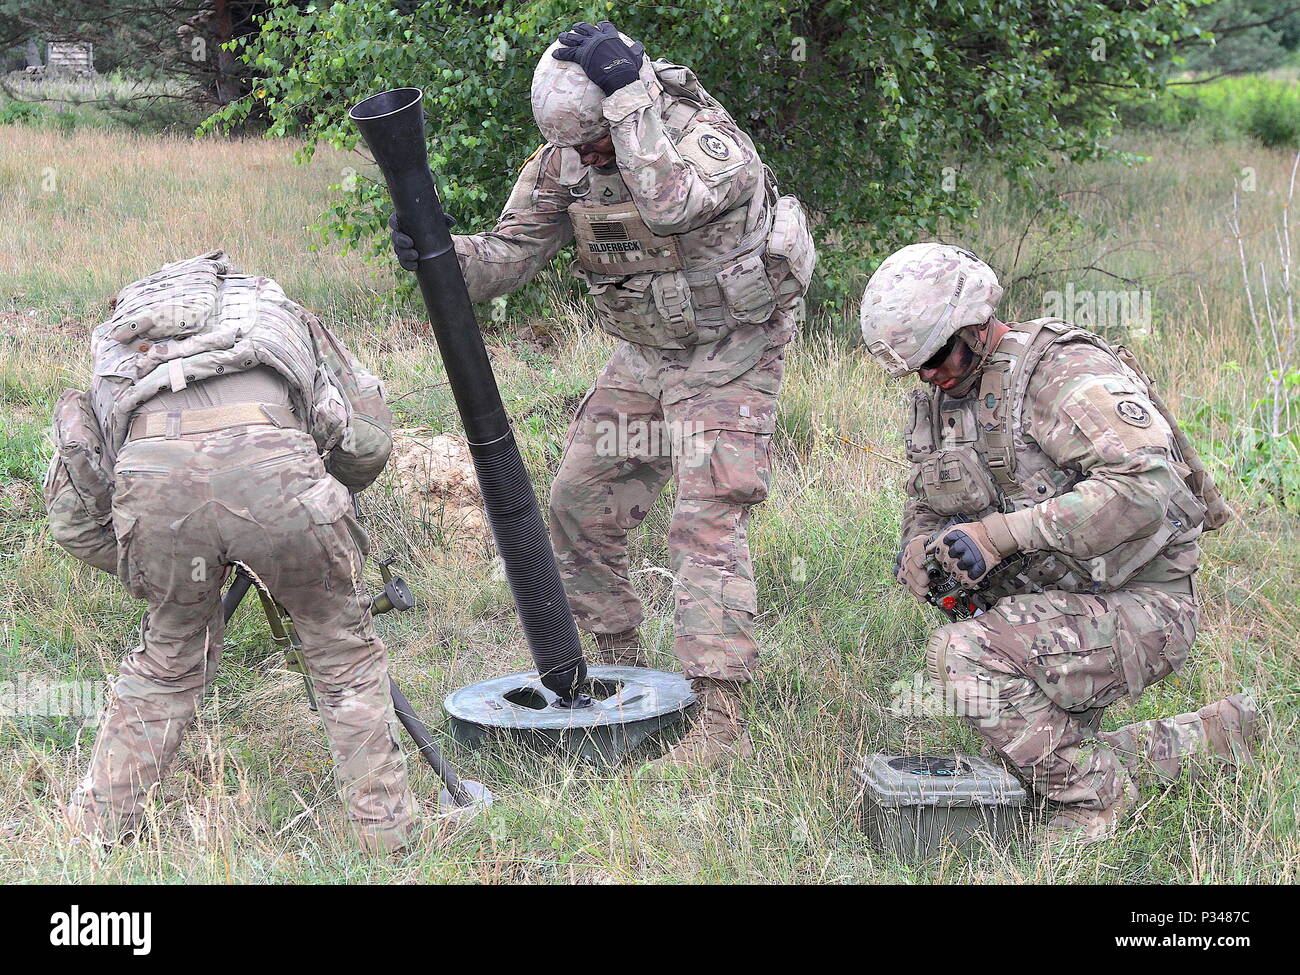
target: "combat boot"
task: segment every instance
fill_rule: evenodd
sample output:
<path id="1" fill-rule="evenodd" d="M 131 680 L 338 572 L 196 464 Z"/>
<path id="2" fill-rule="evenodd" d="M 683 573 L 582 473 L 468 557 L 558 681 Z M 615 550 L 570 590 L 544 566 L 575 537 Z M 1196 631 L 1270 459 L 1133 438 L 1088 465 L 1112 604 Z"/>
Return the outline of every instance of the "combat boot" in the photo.
<path id="1" fill-rule="evenodd" d="M 593 634 L 597 648 L 595 660 L 596 665 L 634 667 L 647 667 L 648 663 L 638 628 L 633 628 L 624 632 L 613 634 Z"/>
<path id="2" fill-rule="evenodd" d="M 1230 765 L 1244 767 L 1254 765 L 1254 758 L 1251 744 L 1257 733 L 1258 713 L 1256 698 L 1247 694 L 1235 694 L 1200 709 L 1197 713 L 1202 722 L 1208 752 Z"/>
<path id="3" fill-rule="evenodd" d="M 1072 845 L 1083 846 L 1107 840 L 1114 836 L 1120 823 L 1139 801 L 1139 792 L 1132 780 L 1126 776 L 1120 797 L 1109 806 L 1102 809 L 1089 809 L 1074 805 L 1062 806 L 1042 829 L 1041 840 L 1046 845 L 1057 847 Z"/>
<path id="4" fill-rule="evenodd" d="M 715 768 L 752 756 L 753 748 L 746 726 L 741 683 L 711 678 L 694 678 L 691 683 L 698 700 L 693 724 L 683 739 L 658 761 L 663 764 L 686 765 Z"/>

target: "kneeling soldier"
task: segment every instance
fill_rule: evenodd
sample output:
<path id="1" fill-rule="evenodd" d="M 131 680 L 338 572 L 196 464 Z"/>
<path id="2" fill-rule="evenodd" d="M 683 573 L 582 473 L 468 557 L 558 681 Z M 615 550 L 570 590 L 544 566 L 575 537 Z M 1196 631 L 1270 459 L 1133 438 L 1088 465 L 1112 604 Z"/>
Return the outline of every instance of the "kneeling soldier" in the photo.
<path id="1" fill-rule="evenodd" d="M 927 648 L 927 666 L 983 738 L 1038 792 L 1060 806 L 1047 827 L 1048 840 L 1107 838 L 1138 796 L 1132 773 L 1145 768 L 1172 780 L 1192 753 L 1210 753 L 1230 763 L 1248 763 L 1255 722 L 1254 700 L 1237 694 L 1195 712 L 1139 723 L 1110 734 L 1097 733 L 1104 709 L 1124 694 L 1136 701 L 1143 690 L 1181 668 L 1195 637 L 1199 609 L 1194 580 L 1202 531 L 1219 526 L 1228 514 L 1187 440 L 1170 420 L 1129 353 L 1059 319 L 1006 324 L 993 316 L 1002 290 L 992 269 L 964 249 L 933 243 L 907 246 L 889 257 L 873 275 L 862 300 L 861 323 L 867 350 L 895 378 L 915 371 L 930 388 L 914 391 L 906 437 L 909 475 L 897 580 L 921 600 L 928 598 L 931 574 L 947 574 L 986 611 L 936 630 Z"/>
<path id="2" fill-rule="evenodd" d="M 52 533 L 72 554 L 118 576 L 131 595 L 149 601 L 138 647 L 124 657 L 85 777 L 70 800 L 69 818 L 82 834 L 111 842 L 137 826 L 149 792 L 162 777 L 215 671 L 223 642 L 222 585 L 233 562 L 243 564 L 294 618 L 327 733 L 346 810 L 364 846 L 382 851 L 403 845 L 413 828 L 416 813 L 397 736 L 384 646 L 375 634 L 361 578 L 367 541 L 351 514 L 349 492 L 366 488 L 383 469 L 391 449 L 390 416 L 379 381 L 364 370 L 321 322 L 292 301 L 268 278 L 240 274 L 221 251 L 163 267 L 120 292 L 112 318 L 93 332 L 94 380 L 90 393 L 66 392 L 55 411 L 56 452 L 46 483 Z"/>

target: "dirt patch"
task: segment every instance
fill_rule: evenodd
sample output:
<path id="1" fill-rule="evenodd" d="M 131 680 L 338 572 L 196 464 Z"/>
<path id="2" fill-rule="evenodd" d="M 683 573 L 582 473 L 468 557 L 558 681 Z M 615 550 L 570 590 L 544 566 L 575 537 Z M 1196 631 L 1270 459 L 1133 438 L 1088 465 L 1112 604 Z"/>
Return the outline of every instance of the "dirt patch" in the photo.
<path id="1" fill-rule="evenodd" d="M 491 544 L 491 535 L 471 457 L 466 442 L 460 438 L 422 428 L 407 428 L 393 431 L 394 447 L 385 475 L 387 486 L 401 497 L 415 515 L 436 529 L 448 545 L 459 550 L 485 551 Z"/>

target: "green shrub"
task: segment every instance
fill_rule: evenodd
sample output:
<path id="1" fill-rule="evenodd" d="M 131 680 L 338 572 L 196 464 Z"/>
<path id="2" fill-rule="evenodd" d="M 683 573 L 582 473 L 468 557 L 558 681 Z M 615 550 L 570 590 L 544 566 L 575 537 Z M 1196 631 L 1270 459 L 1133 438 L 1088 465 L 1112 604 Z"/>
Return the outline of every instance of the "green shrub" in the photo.
<path id="1" fill-rule="evenodd" d="M 46 116 L 40 106 L 28 102 L 12 101 L 7 104 L 0 105 L 0 124 L 13 124 L 17 123 L 32 124 L 40 121 Z"/>
<path id="2" fill-rule="evenodd" d="M 1285 374 L 1279 400 L 1269 395 L 1251 401 L 1243 419 L 1237 409 L 1226 403 L 1201 402 L 1186 409 L 1181 423 L 1205 457 L 1208 469 L 1219 480 L 1226 473 L 1235 484 L 1219 484 L 1229 497 L 1236 496 L 1253 505 L 1276 505 L 1292 513 L 1300 512 L 1300 430 L 1290 429 L 1278 436 L 1273 435 L 1271 417 L 1275 404 L 1280 401 L 1288 416 L 1300 411 L 1300 369 Z M 1228 362 L 1223 368 L 1235 372 L 1241 368 L 1236 362 Z"/>
<path id="3" fill-rule="evenodd" d="M 358 145 L 358 133 L 346 118 L 346 106 L 384 87 L 423 86 L 430 129 L 430 156 L 444 200 L 465 227 L 479 228 L 495 219 L 522 162 L 539 142 L 527 95 L 536 61 L 553 38 L 576 20 L 616 19 L 621 29 L 643 41 L 649 54 L 689 65 L 750 133 L 786 187 L 822 217 L 824 231 L 848 233 L 863 259 L 970 217 L 977 205 L 964 164 L 977 158 L 1006 172 L 1020 193 L 1038 193 L 1034 176 L 1064 157 L 1078 160 L 1105 156 L 1117 90 L 1148 90 L 1161 82 L 1159 53 L 1190 29 L 1185 1 L 1113 5 L 1073 0 L 1044 4 L 1018 0 L 899 0 L 863 5 L 842 0 L 762 0 L 741 6 L 725 0 L 699 0 L 686 6 L 507 0 L 495 6 L 441 1 L 400 5 L 381 0 L 311 5 L 275 0 L 260 32 L 235 46 L 261 77 L 252 95 L 221 110 L 204 127 L 238 126 L 263 109 L 271 120 L 269 134 L 301 136 L 306 157 L 320 140 L 348 150 Z M 348 245 L 385 250 L 386 194 L 370 178 L 340 184 L 319 229 Z M 823 287 L 832 297 L 848 294 L 861 269 L 833 259 L 822 266 Z"/>
<path id="4" fill-rule="evenodd" d="M 1279 93 L 1259 95 L 1248 103 L 1244 126 L 1245 132 L 1267 147 L 1275 147 L 1300 145 L 1300 98 L 1286 98 Z"/>
<path id="5" fill-rule="evenodd" d="M 1126 122 L 1168 130 L 1177 130 L 1195 124 L 1218 139 L 1249 137 L 1268 147 L 1300 147 L 1300 82 L 1286 78 L 1263 75 L 1218 78 L 1204 83 L 1180 83 L 1154 98 L 1144 99 L 1132 98 L 1124 106 L 1123 116 Z"/>

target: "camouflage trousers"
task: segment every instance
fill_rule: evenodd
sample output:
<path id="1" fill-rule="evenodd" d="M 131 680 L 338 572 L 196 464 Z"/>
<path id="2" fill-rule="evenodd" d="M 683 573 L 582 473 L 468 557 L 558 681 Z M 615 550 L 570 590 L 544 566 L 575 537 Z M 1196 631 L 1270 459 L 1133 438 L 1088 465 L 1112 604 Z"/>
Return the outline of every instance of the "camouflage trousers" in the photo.
<path id="1" fill-rule="evenodd" d="M 296 625 L 331 747 L 337 782 L 350 820 L 364 846 L 379 851 L 399 846 L 413 829 L 415 807 L 398 741 L 384 646 L 374 632 L 362 581 L 366 537 L 352 518 L 347 488 L 326 474 L 310 437 L 296 430 L 253 426 L 182 437 L 135 440 L 123 447 L 117 462 L 112 521 L 119 541 L 119 576 L 131 595 L 149 601 L 138 646 L 123 659 L 85 776 L 72 797 L 68 815 L 82 831 L 116 837 L 137 824 L 148 794 L 165 773 L 215 671 L 223 644 L 222 584 L 233 561 L 243 563 L 286 609 Z"/>
<path id="2" fill-rule="evenodd" d="M 1004 597 L 982 616 L 946 625 L 935 632 L 926 651 L 929 673 L 943 685 L 950 702 L 1036 792 L 1054 801 L 1104 809 L 1120 797 L 1127 777 L 1144 759 L 1156 763 L 1168 777 L 1177 775 L 1182 758 L 1204 747 L 1204 731 L 1196 713 L 1142 722 L 1108 735 L 1097 734 L 1104 710 L 1123 694 L 1136 701 L 1143 690 L 1181 668 L 1195 637 L 1199 609 L 1194 595 L 1135 588 L 1095 596 L 1058 591 Z"/>
<path id="3" fill-rule="evenodd" d="M 678 488 L 668 537 L 675 599 L 674 648 L 686 676 L 748 681 L 755 671 L 758 657 L 754 631 L 756 593 L 746 534 L 750 509 L 768 496 L 769 450 L 784 362 L 783 347 L 766 348 L 756 363 L 714 385 L 698 375 L 726 358 L 701 356 L 696 350 L 659 350 L 625 343 L 618 349 L 577 411 L 550 495 L 550 529 L 570 601 L 580 627 L 593 633 L 618 633 L 640 625 L 645 614 L 630 580 L 627 556 L 628 532 L 641 523 L 671 477 Z"/>

